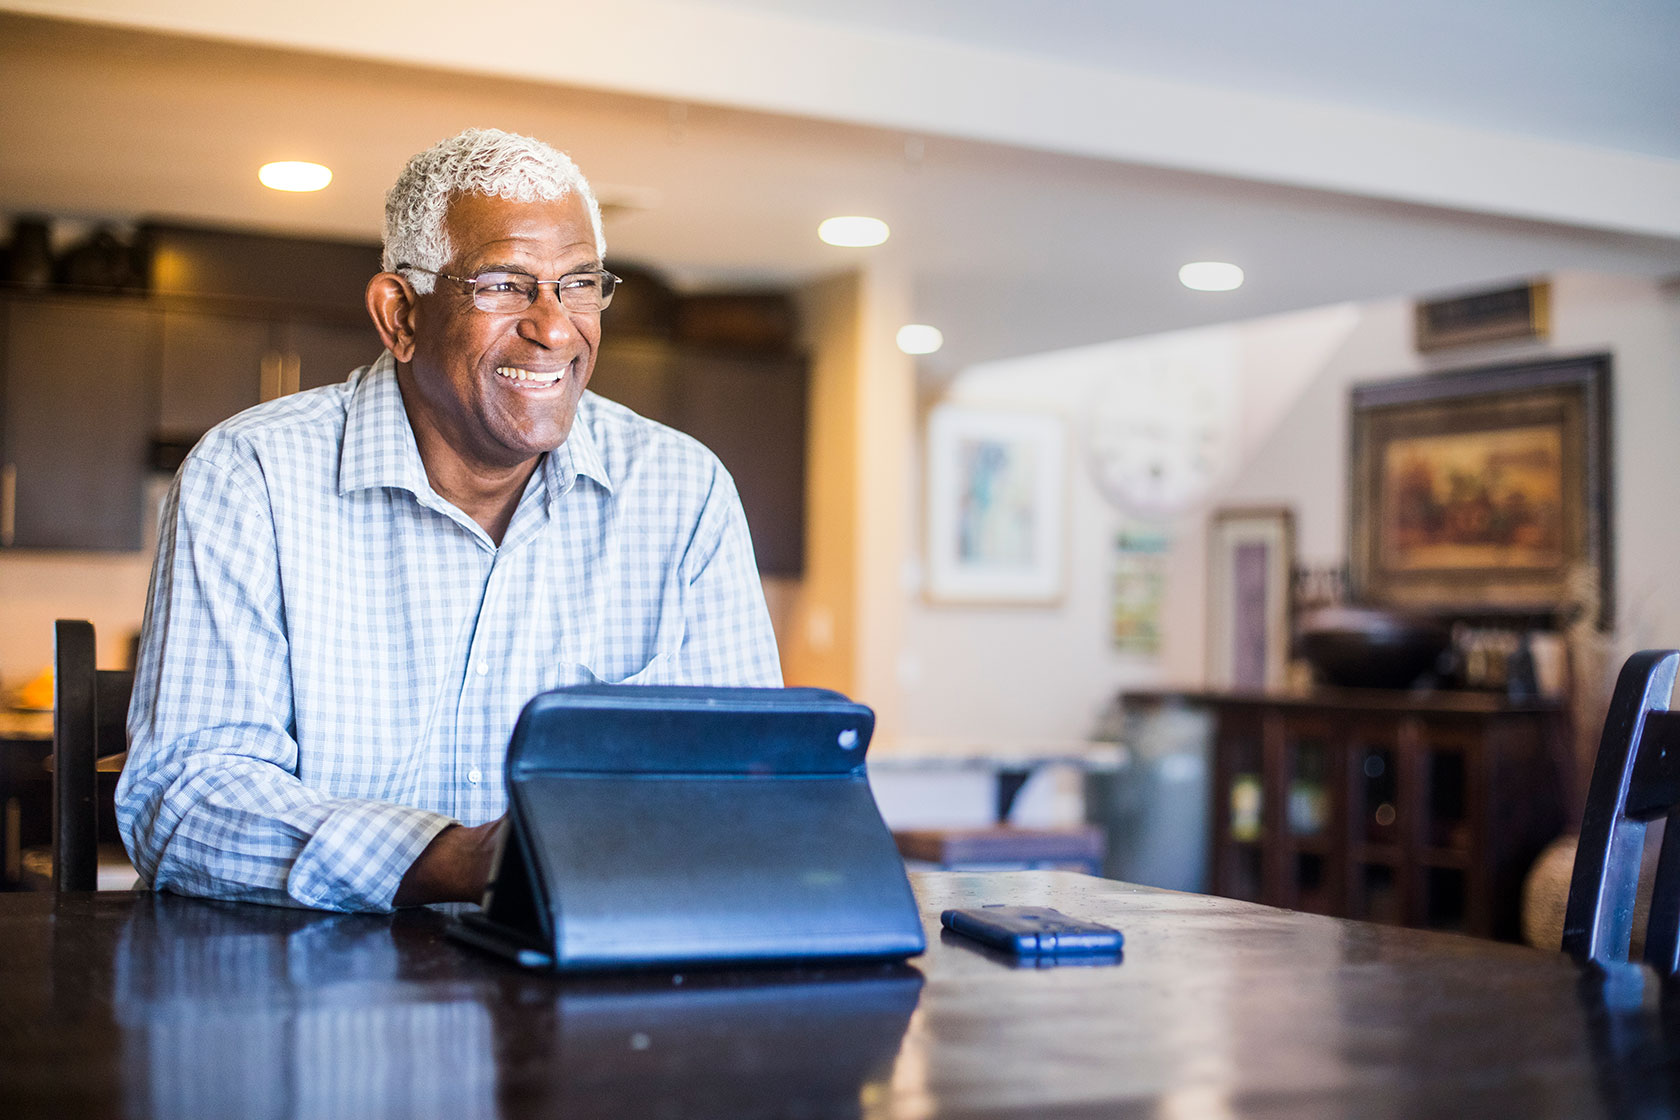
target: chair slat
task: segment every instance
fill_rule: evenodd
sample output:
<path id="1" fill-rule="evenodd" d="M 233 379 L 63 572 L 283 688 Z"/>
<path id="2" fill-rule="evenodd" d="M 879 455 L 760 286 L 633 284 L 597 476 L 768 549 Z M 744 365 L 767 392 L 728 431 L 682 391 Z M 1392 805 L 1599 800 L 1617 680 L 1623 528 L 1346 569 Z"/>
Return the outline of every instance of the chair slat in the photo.
<path id="1" fill-rule="evenodd" d="M 1644 725 L 1638 732 L 1638 748 L 1625 802 L 1625 814 L 1634 820 L 1649 821 L 1665 815 L 1680 803 L 1680 712 L 1650 711 L 1644 716 Z"/>
<path id="2" fill-rule="evenodd" d="M 98 725 L 97 675 L 93 626 L 85 621 L 58 620 L 55 624 L 54 728 L 53 885 L 57 891 L 90 891 L 97 888 L 96 766 Z"/>
<path id="3" fill-rule="evenodd" d="M 1676 933 L 1680 923 L 1680 768 L 1680 721 L 1668 711 L 1680 662 L 1680 650 L 1646 650 L 1632 655 L 1621 670 L 1607 715 L 1587 799 L 1565 915 L 1562 949 L 1578 957 L 1599 963 L 1626 961 L 1647 821 L 1667 814 L 1669 819 L 1646 938 L 1646 958 L 1671 975 L 1676 969 Z"/>

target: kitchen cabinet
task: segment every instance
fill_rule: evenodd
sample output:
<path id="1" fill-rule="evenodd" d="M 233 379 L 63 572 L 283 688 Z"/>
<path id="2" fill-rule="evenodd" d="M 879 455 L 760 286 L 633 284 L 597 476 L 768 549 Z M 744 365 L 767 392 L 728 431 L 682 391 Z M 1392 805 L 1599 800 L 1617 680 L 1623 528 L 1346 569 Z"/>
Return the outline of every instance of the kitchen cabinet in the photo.
<path id="1" fill-rule="evenodd" d="M 646 338 L 617 339 L 607 336 L 588 388 L 645 416 L 693 436 L 715 453 L 735 480 L 750 529 L 759 570 L 766 575 L 800 575 L 803 565 L 808 375 L 804 357 L 694 346 Z"/>
<path id="2" fill-rule="evenodd" d="M 171 306 L 162 312 L 159 431 L 165 438 L 190 443 L 218 422 L 256 404 L 290 392 L 341 382 L 355 367 L 373 362 L 382 348 L 371 323 L 317 321 L 223 313 Z"/>
<path id="3" fill-rule="evenodd" d="M 185 450 L 213 425 L 259 402 L 289 392 L 342 381 L 354 367 L 374 361 L 382 348 L 370 323 L 294 314 L 235 313 L 114 296 L 41 296 L 11 293 L 0 307 L 0 548 L 134 551 L 144 547 L 145 487 L 153 469 L 172 470 Z"/>
<path id="4" fill-rule="evenodd" d="M 379 246 L 149 223 L 136 236 L 150 264 L 144 294 L 75 296 L 11 289 L 0 292 L 0 453 L 0 547 L 135 550 L 144 545 L 145 487 L 153 472 L 171 472 L 208 428 L 243 410 L 286 393 L 334 384 L 378 357 L 383 348 L 363 306 L 364 285 L 379 267 Z M 796 314 L 789 298 L 771 292 L 678 296 L 652 273 L 625 266 L 630 280 L 613 308 L 591 389 L 695 437 L 715 452 L 735 479 L 750 526 L 761 573 L 797 576 L 803 565 L 808 363 L 797 351 Z"/>
<path id="5" fill-rule="evenodd" d="M 156 410 L 155 366 L 156 318 L 145 305 L 129 298 L 19 298 L 5 302 L 0 397 L 0 546 L 47 549 L 136 550 L 143 546 L 144 487 Z"/>
<path id="6" fill-rule="evenodd" d="M 286 379 L 285 386 L 289 391 L 305 390 L 343 382 L 355 368 L 373 363 L 383 351 L 383 345 L 370 320 L 363 314 L 359 319 L 345 321 L 290 319 L 279 325 L 276 336 L 283 363 L 282 371 Z"/>
<path id="7" fill-rule="evenodd" d="M 163 313 L 158 431 L 173 437 L 194 439 L 220 421 L 262 401 L 264 376 L 278 384 L 278 357 L 273 355 L 270 325 L 266 319 L 168 310 Z"/>

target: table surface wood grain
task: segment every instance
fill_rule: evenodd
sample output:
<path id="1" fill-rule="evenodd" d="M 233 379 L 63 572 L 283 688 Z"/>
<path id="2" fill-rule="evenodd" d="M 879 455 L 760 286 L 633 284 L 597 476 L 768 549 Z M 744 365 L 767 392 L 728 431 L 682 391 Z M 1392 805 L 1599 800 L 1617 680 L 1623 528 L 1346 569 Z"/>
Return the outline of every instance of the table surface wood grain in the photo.
<path id="1" fill-rule="evenodd" d="M 1559 954 L 1468 938 L 1339 920 L 1057 872 L 946 873 L 912 876 L 930 938 L 928 952 L 904 965 L 638 974 L 575 978 L 523 972 L 444 937 L 448 913 L 428 908 L 389 916 L 335 915 L 140 893 L 0 895 L 0 1116 L 251 1117 L 1004 1117 L 1575 1117 L 1671 1113 L 1679 1100 L 1680 1019 L 1647 968 L 1583 969 Z M 1127 938 L 1122 962 L 1101 966 L 1025 967 L 939 929 L 941 909 L 994 902 L 1045 905 L 1119 926 Z"/>

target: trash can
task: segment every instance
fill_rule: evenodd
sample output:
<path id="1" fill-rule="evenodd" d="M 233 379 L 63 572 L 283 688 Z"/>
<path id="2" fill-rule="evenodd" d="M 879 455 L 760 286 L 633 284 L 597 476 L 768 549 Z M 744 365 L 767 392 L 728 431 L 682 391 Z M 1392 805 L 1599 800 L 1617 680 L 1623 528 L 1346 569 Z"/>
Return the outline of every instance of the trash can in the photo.
<path id="1" fill-rule="evenodd" d="M 1179 701 L 1166 699 L 1129 705 L 1117 721 L 1125 761 L 1115 770 L 1087 772 L 1085 790 L 1088 819 L 1105 827 L 1108 839 L 1104 877 L 1152 886 L 1192 892 L 1204 892 L 1208 881 L 1209 771 L 1214 724 L 1212 712 Z"/>

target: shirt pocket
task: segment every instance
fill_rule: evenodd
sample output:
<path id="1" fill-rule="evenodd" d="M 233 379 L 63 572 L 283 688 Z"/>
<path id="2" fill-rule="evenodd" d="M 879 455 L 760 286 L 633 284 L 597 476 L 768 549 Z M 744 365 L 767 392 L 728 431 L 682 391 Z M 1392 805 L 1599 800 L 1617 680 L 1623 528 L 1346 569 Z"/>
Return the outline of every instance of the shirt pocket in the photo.
<path id="1" fill-rule="evenodd" d="M 579 676 L 577 683 L 588 684 L 640 685 L 671 684 L 681 683 L 677 651 L 666 651 L 656 655 L 643 666 L 628 675 L 618 676 L 610 672 L 599 671 L 594 667 L 584 664 L 578 664 L 573 667 Z"/>
<path id="2" fill-rule="evenodd" d="M 668 587 L 660 598 L 651 600 L 609 622 L 598 616 L 591 626 L 573 631 L 563 637 L 557 659 L 561 684 L 681 684 L 683 655 L 686 633 L 686 616 L 681 596 Z"/>
<path id="3" fill-rule="evenodd" d="M 580 651 L 569 657 L 562 653 L 560 668 L 560 684 L 610 684 L 643 685 L 683 683 L 682 662 L 683 627 L 666 626 L 648 650 Z"/>

